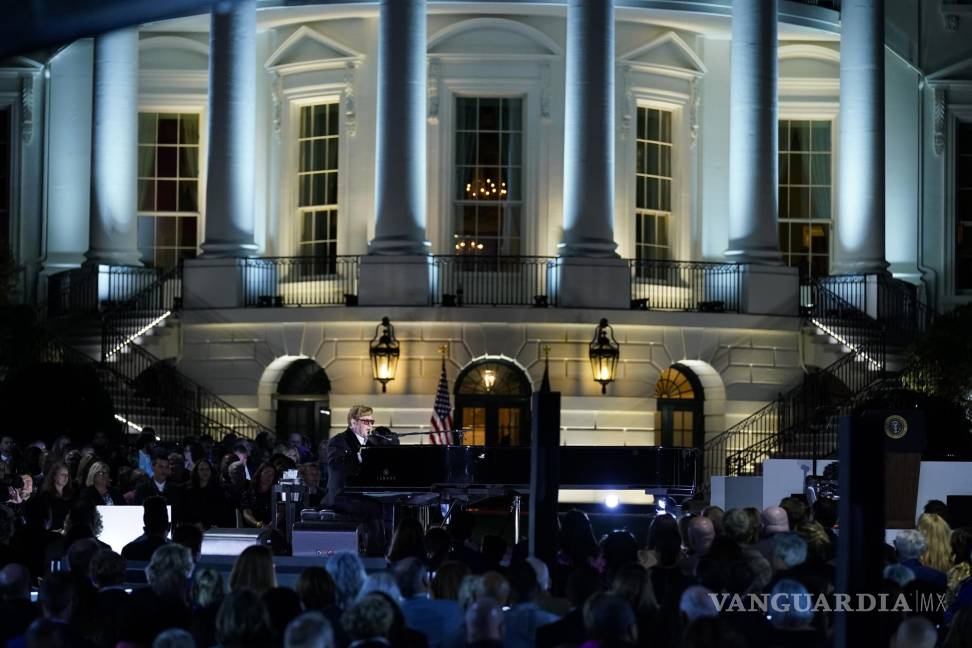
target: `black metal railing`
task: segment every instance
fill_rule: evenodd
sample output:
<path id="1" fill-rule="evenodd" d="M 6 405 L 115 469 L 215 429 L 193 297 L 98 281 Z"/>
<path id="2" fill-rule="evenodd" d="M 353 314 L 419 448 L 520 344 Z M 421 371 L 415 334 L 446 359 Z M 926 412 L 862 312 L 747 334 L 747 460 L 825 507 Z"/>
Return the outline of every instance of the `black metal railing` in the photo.
<path id="1" fill-rule="evenodd" d="M 433 278 L 430 305 L 451 306 L 478 305 L 503 306 L 556 306 L 557 295 L 555 258 L 539 256 L 473 256 L 439 255 L 433 258 Z"/>
<path id="2" fill-rule="evenodd" d="M 902 347 L 910 346 L 927 333 L 932 323 L 932 313 L 920 299 L 917 285 L 882 274 L 877 276 L 877 318 L 888 328 L 889 344 Z"/>
<path id="3" fill-rule="evenodd" d="M 741 266 L 737 264 L 664 260 L 649 260 L 631 259 L 629 263 L 631 275 L 631 307 L 649 310 L 728 312 L 740 312 Z"/>
<path id="4" fill-rule="evenodd" d="M 102 266 L 91 264 L 52 275 L 48 280 L 48 287 L 46 316 L 53 319 L 67 316 L 80 317 L 92 315 L 121 302 L 128 300 L 156 282 L 161 273 L 160 269 L 126 266 Z"/>
<path id="5" fill-rule="evenodd" d="M 119 338 L 112 340 L 113 348 L 102 344 L 102 360 L 106 361 L 113 350 L 131 341 L 136 341 L 137 337 L 147 332 L 181 307 L 182 295 L 182 269 L 180 265 L 167 270 L 160 270 L 155 281 L 124 301 L 110 304 L 102 314 L 103 337 L 105 331 L 112 331 Z"/>
<path id="6" fill-rule="evenodd" d="M 271 257 L 244 259 L 242 265 L 245 307 L 344 305 L 355 303 L 358 292 L 359 256 L 334 256 L 330 257 Z"/>

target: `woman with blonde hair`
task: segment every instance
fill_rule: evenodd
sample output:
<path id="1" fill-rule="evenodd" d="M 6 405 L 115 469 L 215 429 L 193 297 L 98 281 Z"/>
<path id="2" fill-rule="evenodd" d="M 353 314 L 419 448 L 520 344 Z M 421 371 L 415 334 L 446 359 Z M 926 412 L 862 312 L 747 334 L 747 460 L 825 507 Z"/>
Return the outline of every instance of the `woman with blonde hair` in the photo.
<path id="1" fill-rule="evenodd" d="M 85 486 L 80 493 L 80 498 L 89 503 L 94 507 L 108 505 L 121 505 L 125 503 L 119 491 L 111 487 L 110 470 L 108 464 L 102 461 L 95 461 L 90 465 L 85 482 Z"/>
<path id="2" fill-rule="evenodd" d="M 236 592 L 242 589 L 249 589 L 261 596 L 269 590 L 277 587 L 277 583 L 274 569 L 272 552 L 269 547 L 262 545 L 253 545 L 246 548 L 238 557 L 231 571 L 229 583 L 231 592 Z"/>
<path id="3" fill-rule="evenodd" d="M 918 520 L 918 529 L 926 540 L 926 551 L 921 555 L 920 562 L 924 565 L 945 573 L 953 564 L 953 554 L 951 544 L 951 529 L 945 520 L 937 514 L 931 513 L 923 513 Z"/>

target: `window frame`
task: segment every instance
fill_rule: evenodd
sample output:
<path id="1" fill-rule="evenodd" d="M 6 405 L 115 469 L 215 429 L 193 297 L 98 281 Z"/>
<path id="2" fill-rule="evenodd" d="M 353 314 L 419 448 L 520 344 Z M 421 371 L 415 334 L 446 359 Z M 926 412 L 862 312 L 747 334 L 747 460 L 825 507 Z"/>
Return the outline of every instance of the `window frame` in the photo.
<path id="1" fill-rule="evenodd" d="M 297 105 L 295 127 L 291 133 L 296 144 L 297 152 L 297 160 L 294 168 L 292 188 L 296 195 L 293 208 L 294 226 L 294 255 L 300 257 L 312 257 L 316 255 L 303 253 L 306 245 L 315 245 L 318 240 L 314 239 L 309 243 L 305 242 L 302 235 L 303 223 L 306 214 L 314 214 L 318 212 L 330 212 L 329 219 L 334 218 L 338 222 L 334 225 L 335 235 L 333 240 L 334 255 L 320 257 L 330 259 L 325 275 L 333 274 L 336 270 L 335 261 L 339 252 L 341 232 L 341 193 L 340 186 L 342 177 L 341 166 L 342 145 L 341 136 L 341 125 L 343 121 L 341 113 L 341 102 L 339 98 L 331 101 L 301 102 Z M 303 141 L 317 139 L 313 136 L 306 138 L 301 137 L 302 124 L 300 115 L 304 108 L 312 108 L 323 105 L 325 112 L 330 112 L 330 106 L 334 106 L 337 123 L 337 131 L 333 134 L 327 133 L 322 137 L 336 140 L 338 148 L 336 159 L 336 166 L 333 171 L 336 176 L 335 187 L 336 197 L 334 203 L 319 205 L 300 206 L 301 177 L 303 174 L 328 173 L 333 169 L 329 168 L 302 172 L 300 165 L 300 149 Z M 332 239 L 326 238 L 321 240 L 326 246 Z M 329 118 L 325 113 L 325 119 Z"/>
<path id="2" fill-rule="evenodd" d="M 668 256 L 663 259 L 651 259 L 659 261 L 670 261 L 679 259 L 675 241 L 679 237 L 672 226 L 675 221 L 676 209 L 676 189 L 678 185 L 676 128 L 677 110 L 670 106 L 664 106 L 649 102 L 637 102 L 634 108 L 634 123 L 630 129 L 634 143 L 634 160 L 632 177 L 635 188 L 633 192 L 632 209 L 634 221 L 631 258 L 638 259 L 638 252 L 641 247 L 667 250 Z M 637 168 L 638 128 L 639 114 L 642 109 L 669 113 L 669 122 L 670 142 L 665 142 L 646 139 L 646 142 L 670 146 L 669 176 L 657 174 L 653 177 L 669 179 L 669 210 L 665 210 L 637 207 L 637 184 L 640 177 Z M 639 243 L 637 233 L 643 218 L 649 215 L 666 218 L 667 245 Z M 639 280 L 646 280 L 651 278 L 650 274 L 638 277 Z M 640 175 L 653 176 L 647 172 Z"/>

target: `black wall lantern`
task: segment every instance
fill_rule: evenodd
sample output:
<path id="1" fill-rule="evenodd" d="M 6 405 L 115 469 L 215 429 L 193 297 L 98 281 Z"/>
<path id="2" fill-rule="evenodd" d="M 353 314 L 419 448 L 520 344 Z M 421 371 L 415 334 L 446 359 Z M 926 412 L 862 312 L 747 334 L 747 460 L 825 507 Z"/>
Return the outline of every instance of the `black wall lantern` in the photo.
<path id="1" fill-rule="evenodd" d="M 606 386 L 615 380 L 616 370 L 620 354 L 620 348 L 614 337 L 612 328 L 608 323 L 607 319 L 601 319 L 589 347 L 589 357 L 594 380 L 601 384 L 602 395 L 606 393 Z"/>
<path id="2" fill-rule="evenodd" d="M 386 384 L 395 378 L 400 352 L 400 346 L 394 334 L 394 329 L 390 322 L 388 317 L 383 317 L 381 323 L 376 328 L 375 337 L 370 341 L 369 352 L 372 362 L 373 378 L 382 384 L 382 393 L 386 393 Z"/>

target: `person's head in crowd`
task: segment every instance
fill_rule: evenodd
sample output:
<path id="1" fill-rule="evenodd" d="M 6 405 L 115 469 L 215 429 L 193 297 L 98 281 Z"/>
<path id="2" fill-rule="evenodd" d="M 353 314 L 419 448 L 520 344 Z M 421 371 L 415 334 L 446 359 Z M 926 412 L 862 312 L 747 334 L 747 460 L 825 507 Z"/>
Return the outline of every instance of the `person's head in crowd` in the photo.
<path id="1" fill-rule="evenodd" d="M 28 627 L 24 635 L 24 645 L 28 648 L 57 648 L 70 646 L 72 642 L 68 625 L 59 621 L 54 621 L 41 617 L 33 620 Z"/>
<path id="2" fill-rule="evenodd" d="M 342 614 L 341 622 L 352 641 L 383 640 L 387 641 L 394 621 L 395 615 L 393 604 L 382 594 L 374 592 L 357 601 Z"/>
<path id="3" fill-rule="evenodd" d="M 243 462 L 244 464 L 248 461 L 250 453 L 250 448 L 248 443 L 243 440 L 235 442 L 232 446 L 232 451 L 238 459 L 236 460 Z"/>
<path id="4" fill-rule="evenodd" d="M 536 572 L 532 565 L 525 561 L 516 561 L 510 565 L 507 573 L 510 593 L 510 602 L 515 605 L 534 602 L 540 592 Z"/>
<path id="5" fill-rule="evenodd" d="M 34 486 L 33 475 L 27 472 L 22 472 L 20 475 L 22 485 L 20 489 L 19 495 L 22 501 L 25 502 L 30 499 L 34 491 Z"/>
<path id="6" fill-rule="evenodd" d="M 194 467 L 197 462 L 201 460 L 207 460 L 208 455 L 200 442 L 190 442 L 185 445 L 183 449 L 183 455 L 189 466 Z"/>
<path id="7" fill-rule="evenodd" d="M 5 504 L 0 504 L 0 545 L 8 545 L 13 537 L 16 527 L 16 513 L 11 507 Z"/>
<path id="8" fill-rule="evenodd" d="M 412 557 L 425 561 L 426 553 L 424 542 L 424 530 L 420 522 L 414 518 L 405 517 L 399 521 L 393 535 L 387 557 L 389 563 L 394 563 L 405 558 Z"/>
<path id="9" fill-rule="evenodd" d="M 184 546 L 174 543 L 161 546 L 155 550 L 145 570 L 147 580 L 153 591 L 161 597 L 183 600 L 187 599 L 189 592 L 189 585 L 194 566 L 190 551 Z"/>
<path id="10" fill-rule="evenodd" d="M 919 560 L 925 551 L 927 546 L 925 538 L 920 531 L 914 530 L 904 530 L 897 533 L 894 541 L 894 545 L 899 561 L 913 560 Z"/>
<path id="11" fill-rule="evenodd" d="M 356 599 L 361 588 L 367 577 L 363 564 L 357 553 L 346 551 L 336 553 L 327 560 L 326 568 L 335 582 L 335 603 L 338 608 L 343 610 L 348 608 Z"/>
<path id="12" fill-rule="evenodd" d="M 218 477 L 208 459 L 201 458 L 195 461 L 190 474 L 190 486 L 197 489 L 218 486 Z"/>
<path id="13" fill-rule="evenodd" d="M 938 642 L 938 633 L 934 625 L 925 616 L 908 616 L 900 623 L 893 639 L 893 648 L 934 648 Z"/>
<path id="14" fill-rule="evenodd" d="M 25 523 L 28 527 L 37 528 L 49 529 L 52 521 L 52 512 L 50 499 L 46 497 L 35 497 L 25 502 L 23 510 Z"/>
<path id="15" fill-rule="evenodd" d="M 477 579 L 474 592 L 474 596 L 475 600 L 486 597 L 496 600 L 502 607 L 508 604 L 510 593 L 510 585 L 506 578 L 501 574 L 495 571 L 487 572 Z"/>
<path id="16" fill-rule="evenodd" d="M 722 508 L 714 505 L 706 506 L 702 511 L 702 517 L 708 519 L 712 522 L 715 534 L 721 536 L 724 532 L 723 527 L 725 511 Z"/>
<path id="17" fill-rule="evenodd" d="M 504 640 L 504 617 L 502 607 L 495 599 L 485 597 L 472 603 L 466 611 L 464 619 L 465 627 L 465 636 L 467 645 L 482 642 L 496 642 Z"/>
<path id="18" fill-rule="evenodd" d="M 779 508 L 783 508 L 786 513 L 789 527 L 789 530 L 795 530 L 798 525 L 804 521 L 807 515 L 806 503 L 795 497 L 786 497 L 781 500 Z"/>
<path id="19" fill-rule="evenodd" d="M 268 612 L 272 628 L 277 636 L 283 636 L 288 624 L 302 612 L 300 600 L 297 594 L 293 589 L 286 587 L 275 587 L 264 593 L 263 600 Z"/>
<path id="20" fill-rule="evenodd" d="M 947 571 L 954 563 L 951 542 L 951 530 L 945 520 L 936 513 L 923 513 L 918 520 L 917 528 L 926 539 L 926 548 L 920 559 L 924 565 L 943 572 Z"/>
<path id="21" fill-rule="evenodd" d="M 275 452 L 270 458 L 269 463 L 275 470 L 276 474 L 281 475 L 290 470 L 294 470 L 298 469 L 298 464 L 291 458 L 285 454 Z M 285 452 L 291 452 L 291 449 L 287 448 Z"/>
<path id="22" fill-rule="evenodd" d="M 689 623 L 683 630 L 681 648 L 749 648 L 749 643 L 733 629 L 723 618 L 707 616 L 698 618 Z"/>
<path id="23" fill-rule="evenodd" d="M 704 617 L 716 617 L 718 614 L 718 610 L 711 596 L 712 590 L 700 585 L 692 585 L 685 589 L 681 597 L 679 604 L 679 610 L 684 616 L 688 622 Z"/>
<path id="24" fill-rule="evenodd" d="M 422 561 L 414 557 L 408 557 L 400 560 L 393 567 L 395 580 L 401 595 L 404 599 L 427 596 L 429 588 L 429 573 Z"/>
<path id="25" fill-rule="evenodd" d="M 969 648 L 972 644 L 972 606 L 963 606 L 958 609 L 949 626 L 942 648 Z"/>
<path id="26" fill-rule="evenodd" d="M 305 445 L 304 444 L 302 435 L 298 432 L 291 432 L 287 438 L 287 445 L 292 448 L 300 450 L 299 449 Z"/>
<path id="27" fill-rule="evenodd" d="M 776 506 L 772 506 L 765 508 L 761 515 L 761 532 L 764 537 L 779 533 L 784 533 L 790 530 L 789 523 L 789 519 L 786 512 L 782 507 Z"/>
<path id="28" fill-rule="evenodd" d="M 204 608 L 220 604 L 225 595 L 225 586 L 223 577 L 220 571 L 211 568 L 195 569 L 190 590 L 191 601 L 196 608 Z"/>
<path id="29" fill-rule="evenodd" d="M 300 464 L 300 455 L 298 449 L 285 444 L 278 444 L 274 449 L 274 455 L 280 455 L 290 460 L 295 468 Z"/>
<path id="30" fill-rule="evenodd" d="M 434 571 L 444 562 L 448 559 L 451 547 L 451 539 L 448 532 L 444 528 L 438 527 L 430 527 L 424 536 L 423 542 L 425 547 L 427 562 L 430 568 Z"/>
<path id="31" fill-rule="evenodd" d="M 550 591 L 551 587 L 550 573 L 546 564 L 540 559 L 534 556 L 526 557 L 526 562 L 532 567 L 536 575 L 538 589 L 541 594 Z"/>
<path id="32" fill-rule="evenodd" d="M 269 493 L 272 489 L 277 477 L 276 470 L 272 464 L 268 463 L 262 463 L 254 474 L 249 487 L 257 494 Z"/>
<path id="33" fill-rule="evenodd" d="M 250 589 L 262 596 L 268 590 L 277 586 L 276 576 L 273 561 L 273 555 L 270 549 L 263 545 L 250 545 L 240 554 L 235 562 L 230 574 L 229 585 L 231 591 L 235 592 L 241 589 Z"/>
<path id="34" fill-rule="evenodd" d="M 144 427 L 135 442 L 135 447 L 139 452 L 150 456 L 156 444 L 155 432 L 154 428 L 148 427 Z"/>
<path id="35" fill-rule="evenodd" d="M 634 644 L 638 641 L 637 622 L 633 609 L 623 598 L 615 594 L 602 592 L 592 595 L 585 603 L 583 609 L 583 622 L 588 637 L 604 644 Z"/>
<path id="36" fill-rule="evenodd" d="M 658 606 L 649 574 L 639 563 L 629 563 L 618 569 L 612 581 L 610 592 L 619 596 L 628 602 L 634 610 L 657 610 Z"/>
<path id="37" fill-rule="evenodd" d="M 898 587 L 903 588 L 909 583 L 915 580 L 915 574 L 911 569 L 903 565 L 897 564 L 890 564 L 885 567 L 882 574 L 885 579 L 895 583 Z"/>
<path id="38" fill-rule="evenodd" d="M 77 500 L 72 503 L 64 523 L 65 534 L 74 539 L 79 539 L 83 537 L 96 537 L 102 532 L 102 524 L 101 517 L 93 505 L 83 500 Z"/>
<path id="39" fill-rule="evenodd" d="M 329 572 L 324 567 L 312 566 L 303 570 L 296 583 L 296 590 L 304 610 L 323 610 L 335 604 L 336 588 L 334 580 Z"/>
<path id="40" fill-rule="evenodd" d="M 462 543 L 470 539 L 472 536 L 475 524 L 473 516 L 465 509 L 457 508 L 451 512 L 447 526 L 447 530 L 452 539 L 458 543 Z"/>
<path id="41" fill-rule="evenodd" d="M 757 540 L 758 534 L 758 527 L 753 525 L 751 516 L 742 509 L 731 509 L 724 515 L 723 526 L 725 535 L 741 545 L 752 544 Z"/>
<path id="42" fill-rule="evenodd" d="M 605 565 L 605 572 L 609 579 L 613 578 L 613 574 L 622 566 L 631 562 L 636 562 L 638 555 L 638 545 L 632 533 L 622 528 L 609 533 L 602 539 L 600 546 Z"/>
<path id="43" fill-rule="evenodd" d="M 152 463 L 152 468 L 153 474 L 152 478 L 157 484 L 164 484 L 168 480 L 172 468 L 170 462 L 169 456 L 163 452 L 159 452 L 153 456 Z"/>
<path id="44" fill-rule="evenodd" d="M 927 501 L 923 509 L 923 513 L 936 514 L 948 523 L 950 519 L 950 513 L 946 503 L 941 500 L 936 499 L 932 499 Z"/>
<path id="45" fill-rule="evenodd" d="M 76 474 L 76 480 L 80 486 L 89 486 L 88 479 L 91 466 L 95 463 L 96 459 L 93 454 L 86 454 L 82 451 L 81 459 L 78 463 Z"/>
<path id="46" fill-rule="evenodd" d="M 798 534 L 790 532 L 786 532 L 777 534 L 774 541 L 771 564 L 775 571 L 782 571 L 790 569 L 804 563 L 807 557 L 807 542 Z"/>
<path id="47" fill-rule="evenodd" d="M 170 475 L 175 483 L 185 483 L 189 477 L 188 472 L 185 467 L 185 458 L 182 452 L 174 451 L 168 454 L 170 466 Z"/>
<path id="48" fill-rule="evenodd" d="M 818 563 L 826 562 L 832 558 L 835 551 L 830 538 L 822 525 L 815 521 L 804 521 L 796 528 L 796 532 L 806 541 L 808 552 L 808 559 Z"/>
<path id="49" fill-rule="evenodd" d="M 950 538 L 950 542 L 955 565 L 972 562 L 972 527 L 966 526 L 953 530 Z"/>
<path id="50" fill-rule="evenodd" d="M 201 555 L 201 551 L 204 534 L 199 527 L 191 524 L 182 523 L 177 525 L 172 534 L 172 541 L 189 549 L 194 562 L 198 562 Z"/>
<path id="51" fill-rule="evenodd" d="M 32 445 L 25 449 L 21 461 L 21 470 L 34 476 L 42 475 L 44 462 L 46 454 L 45 450 L 35 445 Z"/>
<path id="52" fill-rule="evenodd" d="M 481 592 L 481 586 L 482 576 L 471 574 L 465 576 L 460 584 L 458 593 L 456 599 L 462 609 L 467 610 L 472 603 L 476 600 L 477 594 Z"/>
<path id="53" fill-rule="evenodd" d="M 571 509 L 560 518 L 560 529 L 558 535 L 558 548 L 570 563 L 576 565 L 592 559 L 598 555 L 599 547 L 589 518 L 585 512 L 577 509 Z"/>
<path id="54" fill-rule="evenodd" d="M 272 432 L 266 431 L 258 433 L 253 442 L 254 449 L 264 453 L 265 454 L 270 454 L 274 445 L 276 444 L 276 437 Z"/>
<path id="55" fill-rule="evenodd" d="M 67 554 L 69 569 L 73 577 L 77 580 L 88 580 L 90 575 L 90 563 L 97 552 L 102 549 L 102 545 L 94 538 L 85 538 L 77 540 L 70 545 Z"/>
<path id="56" fill-rule="evenodd" d="M 0 570 L 0 600 L 7 601 L 18 601 L 29 600 L 30 596 L 31 575 L 25 566 L 15 563 L 9 563 Z"/>
<path id="57" fill-rule="evenodd" d="M 193 636 L 187 630 L 180 628 L 169 628 L 158 635 L 154 640 L 152 644 L 152 648 L 196 648 L 196 642 Z"/>
<path id="58" fill-rule="evenodd" d="M 673 530 L 678 534 L 678 523 L 675 517 L 668 513 L 660 513 L 655 515 L 650 524 L 647 537 L 646 548 L 653 551 L 657 549 L 658 535 L 666 529 Z"/>
<path id="59" fill-rule="evenodd" d="M 238 489 L 244 488 L 246 484 L 246 467 L 244 461 L 233 461 L 228 465 L 227 472 L 228 482 L 234 487 Z"/>
<path id="60" fill-rule="evenodd" d="M 143 519 L 144 531 L 146 535 L 156 537 L 165 537 L 169 530 L 169 521 L 167 505 L 165 498 L 158 496 L 151 496 L 146 498 L 143 504 Z"/>
<path id="61" fill-rule="evenodd" d="M 572 570 L 567 578 L 565 589 L 566 596 L 571 607 L 575 609 L 580 609 L 589 597 L 602 590 L 600 575 L 596 569 L 589 565 L 579 565 Z"/>
<path id="62" fill-rule="evenodd" d="M 470 574 L 470 569 L 465 563 L 447 560 L 439 565 L 432 580 L 430 592 L 431 598 L 438 599 L 458 600 L 459 591 L 464 578 Z"/>
<path id="63" fill-rule="evenodd" d="M 837 526 L 838 518 L 838 505 L 836 500 L 828 497 L 821 497 L 814 502 L 813 507 L 813 512 L 814 520 L 820 524 L 826 529 L 832 529 Z"/>
<path id="64" fill-rule="evenodd" d="M 70 617 L 74 591 L 74 586 L 70 574 L 63 572 L 48 574 L 39 583 L 39 599 L 43 615 L 47 619 L 63 621 L 67 621 Z"/>
<path id="65" fill-rule="evenodd" d="M 121 555 L 109 549 L 100 548 L 92 557 L 89 566 L 89 574 L 94 585 L 100 589 L 120 586 L 125 582 L 127 562 Z"/>
<path id="66" fill-rule="evenodd" d="M 61 497 L 65 499 L 71 498 L 73 494 L 73 486 L 70 479 L 70 472 L 66 464 L 62 462 L 54 462 L 47 471 L 41 487 L 41 491 L 57 497 Z"/>
<path id="67" fill-rule="evenodd" d="M 95 487 L 99 492 L 103 492 L 108 489 L 111 484 L 110 469 L 107 463 L 100 461 L 94 461 L 88 468 L 87 476 L 85 482 L 85 486 L 91 487 Z"/>
<path id="68" fill-rule="evenodd" d="M 784 578 L 777 582 L 771 591 L 771 600 L 775 602 L 774 607 L 768 615 L 773 626 L 780 630 L 800 630 L 808 628 L 813 623 L 814 612 L 812 607 L 809 603 L 809 592 L 803 584 L 795 580 Z"/>
<path id="69" fill-rule="evenodd" d="M 334 634 L 331 624 L 319 611 L 309 611 L 301 614 L 289 623 L 284 634 L 284 648 L 334 648 Z"/>
<path id="70" fill-rule="evenodd" d="M 0 456 L 2 456 L 3 461 L 6 461 L 11 464 L 15 458 L 16 446 L 15 440 L 10 435 L 3 435 L 0 439 Z"/>
<path id="71" fill-rule="evenodd" d="M 686 528 L 687 533 L 686 542 L 688 548 L 691 554 L 701 556 L 707 554 L 716 536 L 715 528 L 713 522 L 709 518 L 702 516 L 692 517 Z"/>
<path id="72" fill-rule="evenodd" d="M 389 599 L 394 602 L 396 606 L 401 604 L 405 597 L 399 587 L 396 574 L 388 571 L 380 571 L 368 575 L 359 591 L 358 596 L 359 600 L 365 596 L 372 593 L 381 593 L 387 595 Z"/>
<path id="73" fill-rule="evenodd" d="M 216 638 L 221 648 L 255 648 L 272 645 L 274 637 L 267 609 L 259 594 L 249 589 L 233 590 L 227 594 L 220 605 L 216 618 Z"/>
<path id="74" fill-rule="evenodd" d="M 314 489 L 320 488 L 321 484 L 321 472 L 319 464 L 313 462 L 309 462 L 300 465 L 298 469 L 298 474 L 303 484 Z"/>
<path id="75" fill-rule="evenodd" d="M 492 568 L 498 567 L 502 562 L 509 546 L 502 536 L 495 534 L 485 534 L 482 539 L 480 550 L 486 564 Z"/>
<path id="76" fill-rule="evenodd" d="M 658 561 L 658 565 L 663 568 L 670 568 L 675 567 L 682 555 L 682 541 L 677 526 L 667 524 L 658 529 L 654 536 L 654 550 Z"/>

